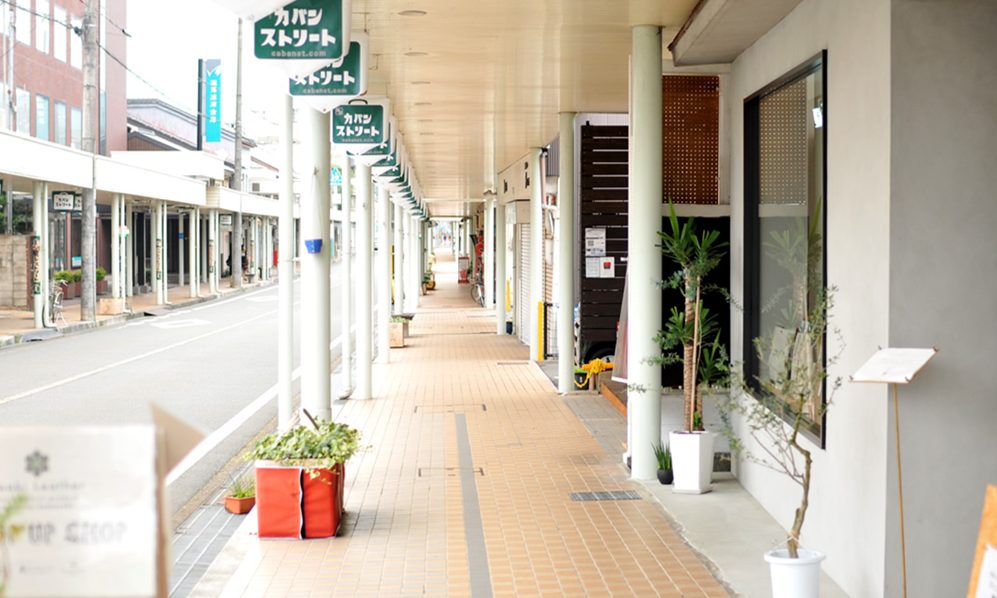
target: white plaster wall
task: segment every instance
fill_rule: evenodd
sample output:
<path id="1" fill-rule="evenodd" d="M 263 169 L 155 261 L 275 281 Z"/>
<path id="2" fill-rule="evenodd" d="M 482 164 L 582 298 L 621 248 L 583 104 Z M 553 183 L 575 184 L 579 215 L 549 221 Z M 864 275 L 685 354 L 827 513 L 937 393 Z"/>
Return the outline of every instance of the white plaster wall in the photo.
<path id="1" fill-rule="evenodd" d="M 732 292 L 743 298 L 743 99 L 823 50 L 827 49 L 827 140 L 828 279 L 838 290 L 832 323 L 840 328 L 846 346 L 832 375 L 847 378 L 878 346 L 887 346 L 889 305 L 890 111 L 890 2 L 886 0 L 806 0 L 736 60 L 731 71 L 726 104 L 730 126 L 732 230 Z M 857 598 L 881 596 L 884 588 L 887 397 L 885 388 L 845 384 L 835 397 L 827 419 L 826 450 L 816 449 L 810 510 L 803 531 L 803 544 L 828 553 L 823 567 L 848 594 Z M 740 481 L 782 525 L 788 528 L 801 491 L 796 484 L 758 465 L 742 462 L 736 467 Z M 742 314 L 733 308 L 732 345 L 734 360 L 742 359 Z"/>

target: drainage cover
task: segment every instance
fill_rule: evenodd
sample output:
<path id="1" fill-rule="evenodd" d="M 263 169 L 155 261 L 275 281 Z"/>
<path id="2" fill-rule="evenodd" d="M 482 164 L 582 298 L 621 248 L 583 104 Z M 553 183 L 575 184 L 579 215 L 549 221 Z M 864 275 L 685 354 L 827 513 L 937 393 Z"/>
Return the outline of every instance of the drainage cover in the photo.
<path id="1" fill-rule="evenodd" d="M 582 492 L 574 492 L 570 494 L 571 500 L 576 502 L 595 501 L 614 501 L 637 500 L 641 500 L 640 496 L 636 491 L 624 490 L 618 490 L 616 491 Z"/>
<path id="2" fill-rule="evenodd" d="M 530 361 L 512 361 L 508 362 L 497 362 L 497 366 L 514 366 L 529 365 Z"/>

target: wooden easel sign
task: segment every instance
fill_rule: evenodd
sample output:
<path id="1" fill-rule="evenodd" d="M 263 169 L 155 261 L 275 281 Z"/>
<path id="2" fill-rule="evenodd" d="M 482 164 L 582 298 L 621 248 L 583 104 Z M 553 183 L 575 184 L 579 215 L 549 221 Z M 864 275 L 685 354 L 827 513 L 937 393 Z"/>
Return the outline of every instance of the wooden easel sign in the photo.
<path id="1" fill-rule="evenodd" d="M 971 578 L 966 598 L 992 598 L 997 597 L 997 486 L 991 485 L 987 489 L 974 562 Z"/>

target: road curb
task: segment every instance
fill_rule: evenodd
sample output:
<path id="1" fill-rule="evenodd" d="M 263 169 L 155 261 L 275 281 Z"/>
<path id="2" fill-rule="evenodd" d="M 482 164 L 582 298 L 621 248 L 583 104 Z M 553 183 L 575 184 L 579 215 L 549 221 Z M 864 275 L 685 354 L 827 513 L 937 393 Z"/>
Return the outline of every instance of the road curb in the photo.
<path id="1" fill-rule="evenodd" d="M 82 322 L 54 328 L 48 328 L 34 329 L 9 336 L 0 336 L 0 348 L 4 348 L 34 342 L 49 340 L 66 336 L 72 336 L 98 330 L 102 328 L 118 326 L 132 320 L 147 317 L 147 309 L 129 313 L 106 317 L 95 322 Z M 263 288 L 277 285 L 276 281 L 248 283 L 241 288 L 214 296 L 190 298 L 179 302 L 155 307 L 155 308 L 170 311 L 187 308 L 192 306 L 230 298 Z"/>

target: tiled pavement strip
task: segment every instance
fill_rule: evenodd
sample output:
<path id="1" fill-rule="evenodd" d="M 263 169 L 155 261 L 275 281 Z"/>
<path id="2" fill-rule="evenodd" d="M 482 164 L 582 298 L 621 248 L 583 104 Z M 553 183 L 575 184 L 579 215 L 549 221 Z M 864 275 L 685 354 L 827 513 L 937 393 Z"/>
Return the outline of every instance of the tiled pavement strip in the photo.
<path id="1" fill-rule="evenodd" d="M 468 287 L 456 285 L 452 260 L 437 263 L 438 289 L 423 298 L 406 348 L 391 351 L 391 364 L 375 365 L 375 400 L 336 402 L 336 418 L 359 428 L 369 449 L 347 463 L 346 519 L 338 539 L 298 541 L 258 540 L 251 514 L 191 596 L 587 596 L 720 597 L 730 594 L 675 532 L 660 507 L 652 500 L 572 502 L 571 492 L 643 490 L 628 480 L 615 455 L 608 455 L 534 365 L 528 362 L 528 350 L 513 337 L 494 336 L 494 321 L 470 301 Z M 469 504 L 461 481 L 476 481 L 477 505 Z M 458 433 L 464 423 L 471 455 L 461 453 Z M 483 531 L 485 554 L 474 548 L 476 531 Z M 486 562 L 487 588 L 474 583 Z"/>

